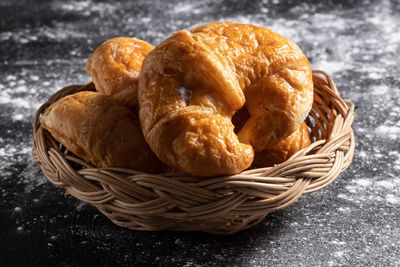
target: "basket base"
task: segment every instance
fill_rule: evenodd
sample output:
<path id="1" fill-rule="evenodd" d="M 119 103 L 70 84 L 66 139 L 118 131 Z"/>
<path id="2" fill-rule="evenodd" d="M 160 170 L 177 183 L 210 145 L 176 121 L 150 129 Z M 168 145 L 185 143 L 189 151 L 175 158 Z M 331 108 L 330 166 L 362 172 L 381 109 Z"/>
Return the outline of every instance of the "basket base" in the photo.
<path id="1" fill-rule="evenodd" d="M 148 231 L 159 231 L 163 230 L 180 231 L 200 231 L 220 235 L 230 235 L 235 233 L 252 227 L 264 219 L 269 213 L 256 215 L 235 215 L 227 217 L 223 217 L 214 219 L 194 220 L 190 219 L 181 219 L 171 220 L 171 218 L 148 216 L 129 216 L 129 218 L 125 218 L 112 212 L 108 212 L 101 208 L 97 207 L 101 212 L 118 226 L 125 227 L 133 230 Z"/>

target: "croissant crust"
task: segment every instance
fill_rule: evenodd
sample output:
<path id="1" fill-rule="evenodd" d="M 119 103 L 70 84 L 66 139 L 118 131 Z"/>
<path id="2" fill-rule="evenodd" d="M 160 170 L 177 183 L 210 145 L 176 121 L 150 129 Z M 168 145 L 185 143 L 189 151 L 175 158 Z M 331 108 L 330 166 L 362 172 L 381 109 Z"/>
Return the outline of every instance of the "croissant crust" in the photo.
<path id="1" fill-rule="evenodd" d="M 254 157 L 254 151 L 261 151 L 277 145 L 296 130 L 304 120 L 311 108 L 313 97 L 313 87 L 311 70 L 309 62 L 298 46 L 289 40 L 270 30 L 252 25 L 224 22 L 219 22 L 197 27 L 189 31 L 185 30 L 177 32 L 160 44 L 146 56 L 141 69 L 138 92 L 140 121 L 145 139 L 158 157 L 167 164 L 175 167 L 184 172 L 198 176 L 212 176 L 238 173 L 250 166 Z M 231 117 L 245 106 L 250 116 L 236 135 Z"/>

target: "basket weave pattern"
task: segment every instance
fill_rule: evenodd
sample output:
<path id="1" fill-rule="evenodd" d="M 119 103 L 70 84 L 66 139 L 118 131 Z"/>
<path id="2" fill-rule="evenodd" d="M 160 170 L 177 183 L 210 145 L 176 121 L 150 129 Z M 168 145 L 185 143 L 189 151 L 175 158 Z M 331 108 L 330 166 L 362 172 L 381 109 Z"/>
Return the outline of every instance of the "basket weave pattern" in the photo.
<path id="1" fill-rule="evenodd" d="M 314 91 L 314 100 L 313 107 L 307 119 L 313 144 L 298 152 L 285 162 L 274 167 L 250 169 L 236 175 L 204 179 L 178 175 L 157 175 L 144 173 L 133 170 L 117 168 L 96 168 L 70 153 L 47 132 L 40 126 L 40 118 L 48 106 L 57 100 L 67 95 L 86 90 L 94 90 L 93 84 L 69 86 L 57 92 L 37 111 L 33 125 L 34 141 L 33 154 L 35 162 L 40 164 L 42 170 L 50 182 L 59 187 L 63 187 L 67 193 L 94 206 L 117 225 L 138 230 L 196 230 L 219 234 L 230 234 L 250 227 L 258 223 L 270 212 L 287 207 L 297 201 L 301 195 L 321 189 L 334 181 L 340 173 L 348 167 L 353 157 L 355 145 L 354 136 L 351 126 L 354 118 L 354 104 L 342 99 L 330 76 L 322 71 L 313 71 Z"/>

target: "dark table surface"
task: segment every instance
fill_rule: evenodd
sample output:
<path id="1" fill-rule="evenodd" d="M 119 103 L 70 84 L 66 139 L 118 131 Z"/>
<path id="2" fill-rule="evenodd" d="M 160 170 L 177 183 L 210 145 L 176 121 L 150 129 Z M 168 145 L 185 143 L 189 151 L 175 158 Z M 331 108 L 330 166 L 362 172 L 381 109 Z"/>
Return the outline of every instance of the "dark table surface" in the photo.
<path id="1" fill-rule="evenodd" d="M 323 3 L 273 0 L 259 1 L 138 1 L 122 2 L 93 0 L 71 1 L 25 1 L 1 0 L 0 5 L 0 266 L 71 266 L 156 265 L 199 266 L 203 265 L 270 266 L 333 266 L 340 265 L 383 266 L 400 266 L 400 65 L 400 2 L 391 1 L 327 1 Z M 195 232 L 141 232 L 121 228 L 113 224 L 94 208 L 71 197 L 65 198 L 63 190 L 55 187 L 46 180 L 38 166 L 31 162 L 32 135 L 31 128 L 34 111 L 54 92 L 63 86 L 90 81 L 84 70 L 85 61 L 96 46 L 107 39 L 117 36 L 134 36 L 156 44 L 177 30 L 221 19 L 265 26 L 296 42 L 308 57 L 314 69 L 323 69 L 332 75 L 343 97 L 356 104 L 356 117 L 353 126 L 356 137 L 356 152 L 353 163 L 335 182 L 323 190 L 304 196 L 294 205 L 271 214 L 255 227 L 231 236 L 218 236 Z"/>

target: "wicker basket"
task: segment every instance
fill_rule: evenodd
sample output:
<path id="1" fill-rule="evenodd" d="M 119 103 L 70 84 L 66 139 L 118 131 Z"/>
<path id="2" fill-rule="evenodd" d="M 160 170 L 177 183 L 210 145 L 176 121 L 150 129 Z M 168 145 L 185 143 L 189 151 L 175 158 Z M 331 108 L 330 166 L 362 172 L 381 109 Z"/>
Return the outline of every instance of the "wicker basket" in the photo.
<path id="1" fill-rule="evenodd" d="M 338 175 L 348 167 L 353 157 L 355 145 L 354 136 L 351 126 L 354 118 L 354 104 L 342 99 L 330 76 L 322 71 L 313 71 L 314 91 L 314 100 L 313 107 L 307 119 L 313 143 L 308 147 L 298 152 L 285 162 L 274 167 L 250 169 L 236 175 L 204 179 L 175 175 L 157 175 L 144 173 L 133 170 L 117 168 L 96 168 L 70 153 L 47 132 L 41 127 L 39 119 L 49 105 L 64 96 L 84 90 L 94 90 L 93 84 L 69 86 L 57 92 L 37 111 L 33 125 L 34 141 L 33 154 L 35 162 L 40 164 L 42 170 L 50 182 L 65 189 L 66 193 L 94 206 L 117 225 L 137 230 L 170 230 L 189 231 L 196 230 L 219 234 L 231 234 L 255 225 L 263 219 L 270 212 L 287 207 L 297 201 L 301 195 L 321 189 L 335 180 Z"/>

